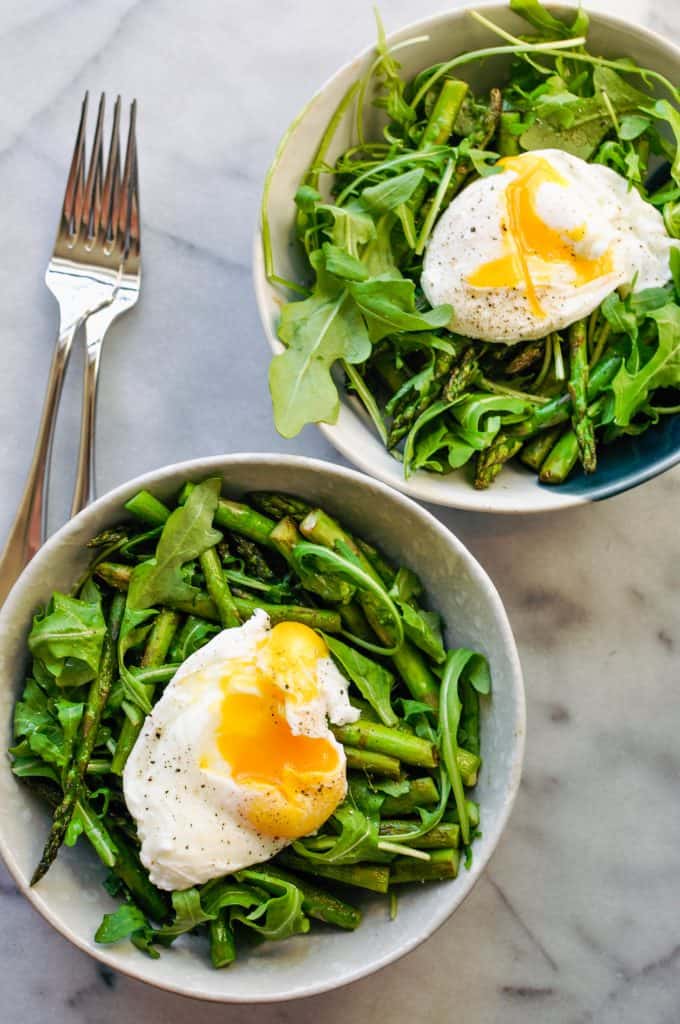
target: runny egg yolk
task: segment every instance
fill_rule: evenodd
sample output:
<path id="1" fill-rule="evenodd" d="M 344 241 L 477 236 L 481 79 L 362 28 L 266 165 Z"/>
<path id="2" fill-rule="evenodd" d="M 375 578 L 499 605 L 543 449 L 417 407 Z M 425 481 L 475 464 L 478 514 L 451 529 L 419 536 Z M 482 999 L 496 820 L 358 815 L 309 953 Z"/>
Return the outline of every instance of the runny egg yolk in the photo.
<path id="1" fill-rule="evenodd" d="M 613 271 L 613 254 L 610 248 L 597 258 L 590 259 L 577 255 L 569 241 L 576 243 L 584 237 L 586 225 L 570 231 L 560 231 L 545 223 L 538 214 L 536 207 L 537 191 L 543 183 L 552 183 L 567 188 L 568 183 L 545 157 L 525 153 L 520 156 L 505 158 L 498 162 L 518 175 L 507 186 L 504 193 L 506 222 L 502 222 L 504 254 L 498 258 L 483 264 L 467 277 L 468 283 L 476 287 L 511 288 L 524 284 L 530 309 L 535 316 L 541 318 L 546 315 L 538 299 L 535 285 L 549 283 L 554 279 L 554 270 L 561 265 L 570 270 L 573 283 L 580 287 Z"/>
<path id="2" fill-rule="evenodd" d="M 344 769 L 337 746 L 328 738 L 293 733 L 286 716 L 286 704 L 304 705 L 318 697 L 318 660 L 329 656 L 326 644 L 313 630 L 303 624 L 287 622 L 275 626 L 260 645 L 257 658 L 230 661 L 225 666 L 217 741 L 218 750 L 230 768 L 233 780 L 249 792 L 243 813 L 251 826 L 264 835 L 293 839 L 313 832 L 328 818 L 345 794 L 346 784 Z"/>

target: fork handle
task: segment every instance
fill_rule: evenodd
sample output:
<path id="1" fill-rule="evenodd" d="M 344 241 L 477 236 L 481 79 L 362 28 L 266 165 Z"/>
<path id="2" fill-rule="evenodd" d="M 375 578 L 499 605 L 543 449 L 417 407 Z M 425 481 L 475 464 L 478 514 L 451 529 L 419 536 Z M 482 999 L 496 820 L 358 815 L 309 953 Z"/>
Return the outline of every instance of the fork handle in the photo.
<path id="1" fill-rule="evenodd" d="M 71 510 L 71 516 L 75 515 L 95 499 L 95 445 L 96 405 L 100 359 L 103 337 L 87 337 L 86 341 L 80 435 L 76 474 Z M 90 324 L 89 320 L 86 324 L 86 332 Z"/>
<path id="2" fill-rule="evenodd" d="M 52 360 L 38 433 L 28 476 L 16 515 L 0 558 L 0 607 L 3 604 L 16 579 L 41 546 L 45 535 L 46 509 L 46 497 L 51 449 L 64 376 L 78 323 L 74 322 L 60 329 Z"/>

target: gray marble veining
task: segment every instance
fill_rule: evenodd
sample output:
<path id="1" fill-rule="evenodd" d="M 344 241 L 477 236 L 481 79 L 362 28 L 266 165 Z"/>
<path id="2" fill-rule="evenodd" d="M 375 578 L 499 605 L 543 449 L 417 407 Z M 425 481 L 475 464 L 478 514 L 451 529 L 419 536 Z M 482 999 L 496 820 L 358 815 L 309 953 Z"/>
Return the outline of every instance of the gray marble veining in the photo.
<path id="1" fill-rule="evenodd" d="M 677 918 L 680 836 L 677 796 L 680 766 L 677 732 L 678 597 L 680 554 L 677 526 L 680 474 L 677 470 L 617 499 L 551 516 L 502 518 L 438 512 L 469 546 L 496 580 L 515 628 L 526 677 L 530 716 L 525 775 L 513 819 L 484 879 L 451 921 L 424 947 L 380 974 L 334 994 L 280 1007 L 224 1008 L 189 1002 L 111 974 L 65 942 L 20 897 L 0 867 L 0 1019 L 35 1024 L 112 1024 L 117 1020 L 273 1023 L 386 1019 L 395 1024 L 460 1016 L 475 1024 L 625 1024 L 678 1022 L 680 1000 L 680 931 Z M 288 444 L 274 433 L 266 397 L 267 354 L 251 293 L 248 266 L 261 180 L 280 133 L 317 84 L 373 37 L 371 6 L 362 0 L 304 2 L 136 0 L 29 0 L 0 8 L 0 187 L 3 197 L 3 232 L 14 242 L 12 263 L 0 252 L 0 466 L 3 476 L 0 534 L 4 535 L 19 496 L 33 442 L 57 311 L 42 283 L 42 270 L 50 250 L 78 105 L 85 87 L 139 97 L 145 277 L 141 305 L 111 332 L 104 349 L 98 444 L 98 481 L 100 492 L 154 465 L 224 450 L 292 450 L 335 460 L 335 454 L 314 429 Z M 66 516 L 72 484 L 79 411 L 79 362 L 76 357 L 69 373 L 55 452 L 50 519 L 54 527 Z M 680 10 L 657 0 L 601 0 L 591 5 L 646 23 L 663 34 L 680 37 Z M 421 9 L 406 0 L 384 0 L 380 7 L 390 28 L 413 20 Z"/>

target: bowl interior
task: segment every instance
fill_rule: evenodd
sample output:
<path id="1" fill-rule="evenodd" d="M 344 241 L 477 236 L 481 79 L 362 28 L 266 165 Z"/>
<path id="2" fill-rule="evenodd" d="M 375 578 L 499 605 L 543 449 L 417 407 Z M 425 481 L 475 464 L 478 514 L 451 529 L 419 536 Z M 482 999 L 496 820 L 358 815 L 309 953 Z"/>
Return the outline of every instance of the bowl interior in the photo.
<path id="1" fill-rule="evenodd" d="M 448 644 L 474 647 L 488 655 L 493 675 L 494 694 L 483 710 L 483 765 L 476 793 L 482 807 L 483 836 L 476 844 L 473 865 L 454 881 L 406 891 L 400 901 L 398 921 L 390 924 L 384 898 L 364 901 L 365 919 L 358 931 L 350 934 L 315 927 L 312 935 L 260 946 L 223 972 L 210 969 L 206 950 L 194 936 L 181 939 L 157 961 L 150 961 L 126 943 L 113 947 L 97 946 L 92 937 L 102 915 L 116 906 L 101 886 L 104 870 L 86 845 L 63 851 L 43 881 L 32 891 L 26 885 L 40 854 L 49 823 L 45 810 L 12 776 L 6 756 L 0 769 L 0 849 L 17 881 L 43 915 L 76 944 L 115 968 L 171 990 L 214 1000 L 255 1002 L 291 998 L 335 987 L 371 972 L 418 944 L 451 913 L 478 878 L 505 825 L 519 781 L 524 739 L 524 697 L 516 649 L 502 604 L 488 577 L 459 541 L 426 512 L 394 492 L 354 472 L 311 460 L 273 456 L 237 456 L 189 463 L 147 475 L 103 497 L 54 536 L 26 570 L 0 613 L 0 743 L 4 751 L 10 743 L 12 710 L 26 664 L 25 640 L 33 612 L 55 589 L 68 588 L 89 559 L 82 545 L 99 530 L 120 520 L 122 503 L 143 485 L 161 497 L 175 493 L 184 480 L 223 474 L 226 493 L 236 497 L 251 489 L 288 489 L 324 506 L 369 540 L 380 544 L 389 557 L 419 572 L 433 606 L 445 617 Z"/>
<path id="2" fill-rule="evenodd" d="M 337 424 L 320 426 L 327 437 L 353 464 L 418 499 L 453 507 L 500 512 L 528 512 L 560 508 L 604 497 L 625 490 L 659 473 L 680 459 L 680 419 L 670 416 L 640 438 L 622 440 L 608 447 L 597 473 L 592 478 L 576 472 L 567 484 L 555 489 L 539 484 L 535 474 L 520 466 L 509 465 L 488 491 L 476 492 L 462 471 L 443 477 L 419 472 L 405 482 L 401 465 L 388 455 L 358 401 L 344 397 Z M 292 128 L 271 180 L 268 213 L 276 273 L 285 278 L 300 281 L 304 274 L 300 250 L 293 236 L 294 194 L 312 159 L 327 123 L 351 84 L 368 70 L 375 56 L 370 48 L 335 74 L 317 93 Z M 468 50 L 497 45 L 503 41 L 471 18 L 466 10 L 458 10 L 421 21 L 397 32 L 388 40 L 393 46 L 418 37 L 427 37 L 399 50 L 398 58 L 408 78 L 424 68 Z M 644 29 L 596 12 L 591 14 L 589 50 L 607 57 L 631 56 L 640 64 L 663 73 L 672 81 L 680 81 L 680 49 Z M 261 243 L 257 237 L 254 252 L 254 282 L 260 313 L 272 350 L 282 350 L 275 334 L 283 295 L 266 281 Z M 510 57 L 498 56 L 459 68 L 456 72 L 479 91 L 504 81 Z M 513 33 L 526 31 L 526 23 L 503 5 L 480 5 L 490 20 Z M 350 113 L 341 121 L 327 160 L 331 162 L 353 142 L 353 121 Z M 375 137 L 380 127 L 380 112 L 374 110 L 367 122 L 367 137 Z M 573 16 L 574 8 L 549 5 L 554 12 Z"/>

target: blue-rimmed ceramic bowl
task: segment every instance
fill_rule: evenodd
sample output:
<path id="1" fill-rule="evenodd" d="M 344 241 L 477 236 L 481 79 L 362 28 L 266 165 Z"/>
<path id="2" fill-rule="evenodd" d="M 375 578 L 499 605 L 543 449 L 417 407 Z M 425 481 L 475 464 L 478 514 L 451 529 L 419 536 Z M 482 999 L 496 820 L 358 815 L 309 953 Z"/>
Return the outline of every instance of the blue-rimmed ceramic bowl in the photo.
<path id="1" fill-rule="evenodd" d="M 520 465 L 510 464 L 488 491 L 476 491 L 462 471 L 442 477 L 420 471 L 405 481 L 401 465 L 388 454 L 358 402 L 344 395 L 338 419 L 334 425 L 320 424 L 323 434 L 347 458 L 364 471 L 419 500 L 455 508 L 502 513 L 523 513 L 554 510 L 609 497 L 645 482 L 680 461 L 680 416 L 668 417 L 641 437 L 622 439 L 602 449 L 597 472 L 590 477 L 576 471 L 566 484 L 554 488 L 540 484 L 534 473 Z M 367 71 L 376 54 L 371 46 L 334 74 L 318 92 L 291 127 L 270 177 L 268 211 L 274 260 L 278 275 L 295 281 L 301 273 L 300 253 L 293 239 L 294 193 L 310 164 L 326 125 L 350 85 Z M 496 36 L 469 16 L 467 9 L 459 9 L 413 23 L 388 38 L 391 46 L 420 36 L 424 39 L 399 51 L 399 60 L 408 78 L 428 66 L 465 51 L 499 44 Z M 680 81 L 680 49 L 669 41 L 644 28 L 602 13 L 590 12 L 589 50 L 608 57 L 628 56 L 676 81 Z M 276 330 L 283 294 L 266 280 L 261 239 L 258 233 L 254 251 L 254 283 L 261 319 L 273 352 L 282 351 Z M 467 65 L 461 72 L 479 91 L 503 81 L 505 57 L 495 57 L 480 65 Z M 503 5 L 477 5 L 493 22 L 514 33 L 526 32 L 526 23 Z M 351 144 L 351 116 L 342 120 L 327 158 L 331 162 Z M 574 8 L 549 4 L 556 14 L 573 15 Z M 367 37 L 373 30 L 367 19 Z"/>

